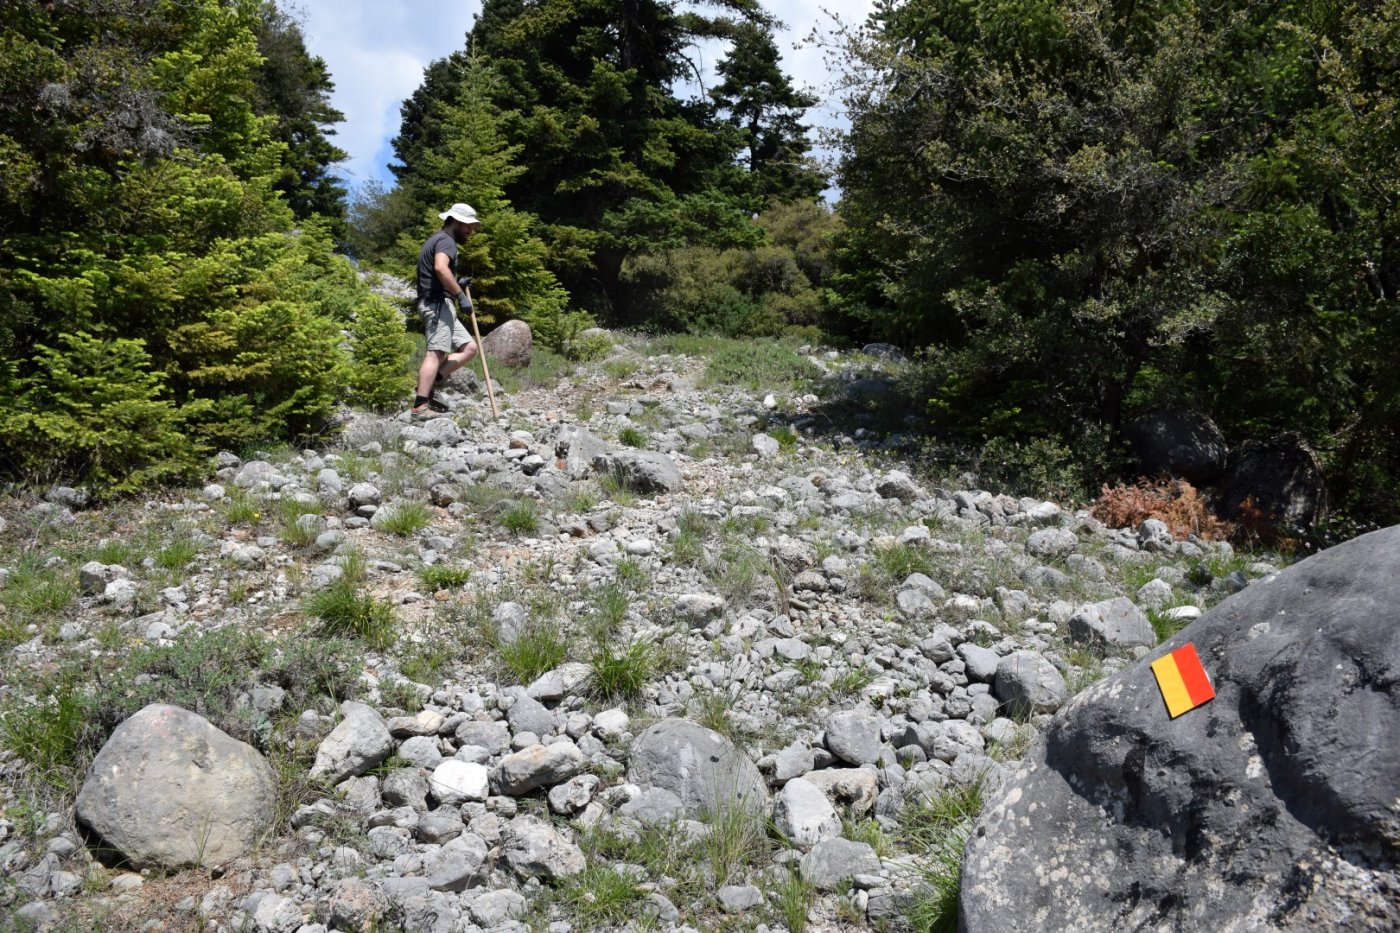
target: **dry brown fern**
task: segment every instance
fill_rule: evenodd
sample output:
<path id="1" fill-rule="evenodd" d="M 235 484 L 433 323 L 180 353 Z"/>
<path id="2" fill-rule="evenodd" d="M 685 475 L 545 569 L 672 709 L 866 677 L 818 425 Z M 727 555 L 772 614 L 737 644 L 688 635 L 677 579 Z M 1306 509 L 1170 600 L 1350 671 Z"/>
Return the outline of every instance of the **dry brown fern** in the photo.
<path id="1" fill-rule="evenodd" d="M 1218 518 L 1210 511 L 1205 501 L 1191 484 L 1183 480 L 1166 478 L 1152 479 L 1141 477 L 1132 485 L 1103 486 L 1100 497 L 1091 508 L 1093 516 L 1111 527 L 1135 527 L 1147 519 L 1162 520 L 1176 539 L 1181 540 L 1192 534 L 1204 539 L 1221 539 L 1229 537 L 1235 530 L 1233 525 Z"/>

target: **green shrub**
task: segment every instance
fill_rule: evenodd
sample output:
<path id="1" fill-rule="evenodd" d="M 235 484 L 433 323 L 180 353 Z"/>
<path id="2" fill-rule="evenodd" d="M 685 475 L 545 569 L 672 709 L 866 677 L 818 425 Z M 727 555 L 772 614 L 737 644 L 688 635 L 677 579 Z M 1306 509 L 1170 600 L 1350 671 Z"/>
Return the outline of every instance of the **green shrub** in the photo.
<path id="1" fill-rule="evenodd" d="M 149 483 L 192 476 L 199 461 L 200 448 L 184 432 L 184 418 L 166 388 L 166 378 L 156 371 L 143 341 L 124 338 L 106 340 L 81 332 L 57 335 L 56 346 L 36 346 L 34 374 L 18 381 L 19 396 L 7 400 L 0 394 L 0 454 L 29 479 L 76 477 L 112 493 L 131 491 Z"/>
<path id="2" fill-rule="evenodd" d="M 465 586 L 470 578 L 470 569 L 463 567 L 455 567 L 443 564 L 435 564 L 428 566 L 421 567 L 418 572 L 419 578 L 429 587 L 434 590 L 455 589 Z"/>
<path id="3" fill-rule="evenodd" d="M 622 429 L 619 433 L 619 442 L 625 446 L 636 448 L 645 448 L 648 442 L 648 438 L 645 432 L 631 426 Z"/>
<path id="4" fill-rule="evenodd" d="M 351 357 L 346 369 L 347 402 L 376 411 L 384 411 L 403 404 L 412 390 L 412 377 L 406 370 L 406 364 L 412 357 L 414 342 L 404 329 L 402 313 L 383 300 L 369 295 L 355 310 L 347 328 L 352 344 Z"/>

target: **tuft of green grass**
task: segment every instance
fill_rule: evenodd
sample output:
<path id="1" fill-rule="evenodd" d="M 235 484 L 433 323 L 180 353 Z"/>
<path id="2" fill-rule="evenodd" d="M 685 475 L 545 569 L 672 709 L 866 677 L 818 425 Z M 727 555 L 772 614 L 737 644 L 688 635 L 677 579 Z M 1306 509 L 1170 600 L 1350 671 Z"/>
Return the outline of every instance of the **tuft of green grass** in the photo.
<path id="1" fill-rule="evenodd" d="M 137 550 L 132 541 L 128 539 L 108 539 L 100 543 L 93 555 L 93 559 L 105 564 L 115 564 L 127 566 L 134 562 Z"/>
<path id="2" fill-rule="evenodd" d="M 755 390 L 763 388 L 786 388 L 803 385 L 821 376 L 821 370 L 808 359 L 796 353 L 792 346 L 780 342 L 766 341 L 734 341 L 718 349 L 712 356 L 702 379 L 704 386 L 740 386 Z"/>
<path id="3" fill-rule="evenodd" d="M 709 689 L 696 692 L 690 704 L 690 714 L 696 722 L 734 741 L 737 737 L 738 731 L 730 714 L 734 705 L 734 699 L 727 690 L 716 690 Z"/>
<path id="4" fill-rule="evenodd" d="M 698 847 L 713 875 L 715 887 L 742 882 L 754 867 L 767 864 L 773 852 L 773 842 L 770 837 L 768 821 L 763 815 L 742 805 L 738 800 L 727 800 L 723 805 L 705 815 L 704 820 L 709 826 L 709 831 L 701 838 Z"/>
<path id="5" fill-rule="evenodd" d="M 586 513 L 598 505 L 602 501 L 595 490 L 589 485 L 584 482 L 573 486 L 565 500 L 565 507 L 567 511 L 578 513 Z"/>
<path id="6" fill-rule="evenodd" d="M 768 434 L 778 442 L 781 451 L 788 452 L 795 450 L 799 441 L 799 435 L 791 428 L 787 426 L 779 426 L 768 429 Z"/>
<path id="7" fill-rule="evenodd" d="M 639 698 L 646 683 L 655 673 L 661 655 L 655 643 L 642 639 L 634 640 L 621 650 L 615 649 L 610 639 L 597 639 L 589 658 L 591 689 L 595 696 L 607 699 L 634 699 Z"/>
<path id="8" fill-rule="evenodd" d="M 72 684 L 64 684 L 37 704 L 15 704 L 0 712 L 0 744 L 30 765 L 41 780 L 63 791 L 71 790 L 73 780 L 77 777 L 72 767 L 78 754 L 81 739 L 87 726 L 87 711 L 78 690 Z"/>
<path id="9" fill-rule="evenodd" d="M 831 695 L 836 698 L 843 698 L 857 695 L 875 681 L 876 674 L 867 668 L 853 668 L 847 670 L 832 680 L 830 686 Z"/>
<path id="10" fill-rule="evenodd" d="M 634 593 L 642 592 L 649 588 L 651 583 L 651 576 L 636 559 L 624 558 L 617 562 L 614 571 L 615 580 L 618 585 Z"/>
<path id="11" fill-rule="evenodd" d="M 524 499 L 517 502 L 513 505 L 502 515 L 500 520 L 503 527 L 516 534 L 526 536 L 538 533 L 540 522 L 533 500 Z"/>
<path id="12" fill-rule="evenodd" d="M 645 895 L 637 879 L 629 873 L 590 860 L 582 872 L 566 880 L 558 890 L 557 903 L 571 919 L 574 929 L 587 931 L 621 929 L 639 914 Z"/>
<path id="13" fill-rule="evenodd" d="M 519 683 L 527 684 L 563 663 L 569 656 L 569 641 L 556 623 L 532 620 L 513 640 L 505 641 L 497 635 L 492 639 L 500 662 L 515 678 Z"/>
<path id="14" fill-rule="evenodd" d="M 640 366 L 638 361 L 630 359 L 609 360 L 602 364 L 603 371 L 612 378 L 619 381 L 629 378 L 639 370 Z"/>
<path id="15" fill-rule="evenodd" d="M 241 489 L 235 488 L 228 492 L 227 501 L 218 506 L 217 510 L 222 514 L 225 522 L 231 525 L 254 524 L 260 520 L 261 516 L 260 505 L 249 493 Z"/>
<path id="16" fill-rule="evenodd" d="M 177 537 L 155 554 L 156 565 L 165 571 L 174 572 L 182 570 L 197 558 L 199 553 L 199 547 L 191 537 Z"/>
<path id="17" fill-rule="evenodd" d="M 422 567 L 418 570 L 417 575 L 427 587 L 435 591 L 439 590 L 458 589 L 466 585 L 470 578 L 470 568 L 456 567 L 444 564 L 435 564 Z"/>
<path id="18" fill-rule="evenodd" d="M 920 881 L 905 915 L 911 929 L 923 933 L 953 933 L 957 930 L 961 856 L 964 847 L 983 805 L 983 781 L 979 779 L 969 784 L 949 784 L 934 794 L 916 797 L 906 802 L 899 819 L 899 839 L 909 850 L 921 853 Z"/>
<path id="19" fill-rule="evenodd" d="M 423 502 L 409 501 L 385 507 L 386 516 L 379 519 L 376 525 L 380 530 L 403 537 L 411 536 L 429 525 L 432 517 L 429 506 Z"/>
<path id="20" fill-rule="evenodd" d="M 599 478 L 599 484 L 606 498 L 617 505 L 624 507 L 634 506 L 638 500 L 637 494 L 627 486 L 620 477 L 612 473 L 607 473 Z"/>
<path id="21" fill-rule="evenodd" d="M 619 433 L 619 442 L 625 446 L 636 448 L 645 448 L 649 440 L 647 434 L 634 426 L 629 426 L 622 429 Z"/>
<path id="22" fill-rule="evenodd" d="M 626 619 L 631 603 L 631 597 L 627 590 L 618 583 L 609 583 L 595 590 L 592 595 L 593 609 L 593 627 L 604 635 L 614 632 Z"/>
<path id="23" fill-rule="evenodd" d="M 789 933 L 803 933 L 807 928 L 808 916 L 815 893 L 814 886 L 802 878 L 799 872 L 791 870 L 771 888 L 770 898 Z"/>
<path id="24" fill-rule="evenodd" d="M 382 651 L 392 646 L 396 639 L 394 611 L 390 605 L 362 592 L 360 585 L 364 577 L 364 560 L 362 555 L 352 551 L 342 562 L 342 576 L 323 589 L 310 595 L 304 602 L 305 611 L 322 622 L 323 631 L 332 636 L 352 637 Z"/>

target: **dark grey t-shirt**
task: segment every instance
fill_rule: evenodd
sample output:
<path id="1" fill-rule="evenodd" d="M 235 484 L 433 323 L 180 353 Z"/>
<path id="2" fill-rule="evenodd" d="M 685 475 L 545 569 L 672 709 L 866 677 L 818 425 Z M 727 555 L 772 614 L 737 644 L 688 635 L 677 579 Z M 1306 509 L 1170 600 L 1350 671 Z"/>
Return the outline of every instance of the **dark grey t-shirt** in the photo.
<path id="1" fill-rule="evenodd" d="M 446 291 L 434 268 L 435 257 L 437 253 L 445 253 L 449 258 L 449 265 L 455 278 L 458 247 L 452 236 L 447 231 L 439 230 L 427 239 L 420 251 L 417 267 L 417 295 L 419 300 L 442 301 L 446 296 Z"/>

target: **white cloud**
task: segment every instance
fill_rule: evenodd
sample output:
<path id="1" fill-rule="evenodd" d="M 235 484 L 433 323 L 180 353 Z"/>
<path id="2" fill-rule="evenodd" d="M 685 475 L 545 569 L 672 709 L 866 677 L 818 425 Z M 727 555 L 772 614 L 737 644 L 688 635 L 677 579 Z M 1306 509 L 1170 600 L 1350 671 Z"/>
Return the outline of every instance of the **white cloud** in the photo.
<path id="1" fill-rule="evenodd" d="M 337 127 L 334 142 L 351 155 L 338 171 L 354 185 L 370 180 L 393 181 L 386 165 L 392 154 L 388 144 L 400 127 L 399 104 L 419 86 L 425 66 L 465 46 L 465 36 L 480 8 L 479 0 L 430 4 L 425 0 L 301 0 L 283 6 L 301 19 L 308 49 L 326 61 L 336 87 L 331 101 L 346 117 Z M 803 42 L 815 27 L 829 28 L 832 20 L 817 0 L 769 0 L 768 9 L 787 25 L 778 38 L 783 65 L 796 84 L 814 91 L 822 102 L 808 114 L 808 121 L 817 126 L 844 126 L 833 92 L 824 49 Z M 848 22 L 858 22 L 871 11 L 874 0 L 855 0 L 841 5 L 840 16 Z M 711 82 L 719 48 L 712 46 L 700 49 L 707 83 Z"/>
<path id="2" fill-rule="evenodd" d="M 335 85 L 331 103 L 345 115 L 345 121 L 337 125 L 334 142 L 351 155 L 338 169 L 353 185 L 374 179 L 391 181 L 386 164 L 391 155 L 388 145 L 400 126 L 399 105 L 420 85 L 426 65 L 465 46 L 465 35 L 480 7 L 478 2 L 428 3 L 421 0 L 301 0 L 287 8 L 294 15 L 300 14 L 309 51 L 326 61 Z"/>

